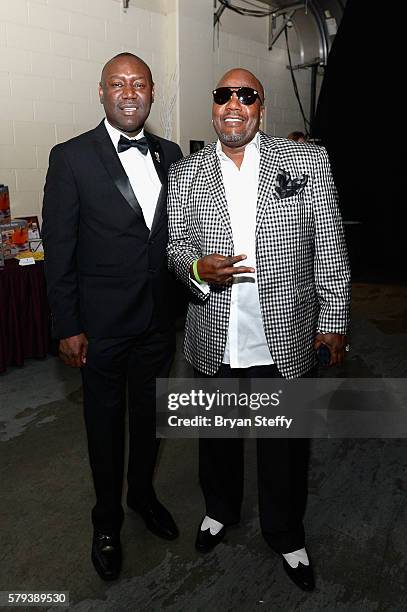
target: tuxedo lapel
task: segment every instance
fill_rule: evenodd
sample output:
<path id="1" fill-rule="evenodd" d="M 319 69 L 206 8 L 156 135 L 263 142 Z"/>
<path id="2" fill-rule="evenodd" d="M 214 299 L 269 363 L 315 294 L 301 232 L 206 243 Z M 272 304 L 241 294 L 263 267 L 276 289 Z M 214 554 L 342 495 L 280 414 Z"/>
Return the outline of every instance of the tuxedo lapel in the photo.
<path id="1" fill-rule="evenodd" d="M 128 204 L 139 218 L 144 221 L 144 217 L 141 209 L 130 183 L 107 131 L 103 122 L 95 129 L 94 138 L 94 143 L 97 153 L 117 188 Z"/>
<path id="2" fill-rule="evenodd" d="M 256 219 L 256 235 L 257 235 L 266 211 L 271 199 L 273 188 L 275 184 L 278 171 L 280 164 L 280 158 L 276 147 L 274 146 L 273 139 L 260 132 L 260 163 L 259 174 L 258 195 Z"/>
<path id="3" fill-rule="evenodd" d="M 143 132 L 148 143 L 150 153 L 158 176 L 162 184 L 165 182 L 168 170 L 165 158 L 164 153 L 159 140 L 151 134 L 147 132 Z"/>
<path id="4" fill-rule="evenodd" d="M 160 193 L 157 202 L 152 225 L 151 227 L 150 236 L 156 231 L 158 227 L 163 214 L 166 210 L 167 194 L 167 189 L 166 178 L 168 170 L 167 164 L 164 153 L 159 140 L 151 134 L 145 131 L 145 136 L 148 142 L 150 153 L 158 176 L 162 185 Z"/>
<path id="5" fill-rule="evenodd" d="M 202 166 L 211 197 L 218 210 L 219 216 L 226 232 L 232 243 L 233 243 L 233 238 L 225 191 L 221 169 L 219 160 L 216 153 L 216 145 L 215 145 L 205 154 L 204 154 Z"/>
<path id="6" fill-rule="evenodd" d="M 167 204 L 167 192 L 168 194 L 167 185 L 166 181 L 162 186 L 159 194 L 154 215 L 152 224 L 150 232 L 150 236 L 157 231 L 160 226 L 161 221 L 165 216 Z"/>

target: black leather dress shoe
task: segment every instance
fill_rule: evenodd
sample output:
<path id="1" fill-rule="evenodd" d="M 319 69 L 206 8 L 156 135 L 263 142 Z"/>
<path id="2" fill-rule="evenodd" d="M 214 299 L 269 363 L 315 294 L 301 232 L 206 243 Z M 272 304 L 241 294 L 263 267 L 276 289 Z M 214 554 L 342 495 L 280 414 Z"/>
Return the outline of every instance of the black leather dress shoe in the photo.
<path id="1" fill-rule="evenodd" d="M 309 566 L 305 565 L 299 562 L 297 568 L 292 568 L 283 557 L 283 566 L 287 574 L 294 583 L 301 589 L 305 591 L 310 591 L 314 590 L 315 586 L 315 582 L 313 570 L 310 558 L 309 561 Z"/>
<path id="2" fill-rule="evenodd" d="M 93 536 L 92 551 L 91 558 L 97 572 L 102 579 L 108 581 L 117 579 L 120 573 L 122 561 L 122 555 L 120 539 L 119 535 L 105 534 L 95 530 Z"/>
<path id="3" fill-rule="evenodd" d="M 195 543 L 195 548 L 200 552 L 205 553 L 210 551 L 218 545 L 225 536 L 226 530 L 224 525 L 216 535 L 212 535 L 209 528 L 203 531 L 201 530 L 202 520 L 199 526 Z"/>
<path id="4" fill-rule="evenodd" d="M 138 507 L 127 502 L 128 507 L 139 514 L 143 519 L 147 528 L 156 535 L 164 539 L 173 540 L 177 538 L 179 534 L 178 529 L 170 513 L 158 500 L 154 500 L 148 506 Z"/>

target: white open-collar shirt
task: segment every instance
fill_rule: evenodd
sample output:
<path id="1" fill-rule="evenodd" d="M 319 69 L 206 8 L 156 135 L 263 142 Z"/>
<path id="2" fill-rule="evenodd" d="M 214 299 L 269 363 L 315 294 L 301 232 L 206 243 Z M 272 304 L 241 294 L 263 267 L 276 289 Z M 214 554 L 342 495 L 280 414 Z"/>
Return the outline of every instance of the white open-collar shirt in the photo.
<path id="1" fill-rule="evenodd" d="M 125 134 L 121 132 L 114 127 L 105 119 L 105 125 L 120 160 L 129 180 L 134 193 L 141 207 L 146 225 L 151 230 L 156 207 L 161 188 L 161 183 L 156 171 L 151 155 L 149 150 L 145 156 L 137 148 L 130 148 L 120 153 L 117 152 L 117 146 L 121 135 L 132 140 L 138 140 L 144 136 L 144 129 L 135 138 L 130 138 Z"/>
<path id="2" fill-rule="evenodd" d="M 256 240 L 255 236 L 260 157 L 260 138 L 258 132 L 253 140 L 245 147 L 244 156 L 240 169 L 236 165 L 223 151 L 219 139 L 216 146 L 216 153 L 219 159 L 232 231 L 235 255 L 245 254 L 247 259 L 236 264 L 256 268 Z M 266 365 L 274 363 L 266 340 L 261 312 L 256 271 L 250 274 L 241 274 L 234 276 L 231 291 L 231 303 L 226 347 L 222 361 L 232 368 L 246 368 L 257 365 Z M 204 292 L 209 291 L 209 287 L 205 284 L 200 286 Z"/>

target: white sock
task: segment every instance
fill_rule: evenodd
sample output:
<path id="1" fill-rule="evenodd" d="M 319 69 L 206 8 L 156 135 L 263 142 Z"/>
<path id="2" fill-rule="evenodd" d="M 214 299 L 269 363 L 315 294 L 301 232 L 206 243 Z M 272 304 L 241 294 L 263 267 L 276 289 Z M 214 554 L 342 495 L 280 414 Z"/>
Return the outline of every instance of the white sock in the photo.
<path id="1" fill-rule="evenodd" d="M 213 519 L 206 515 L 201 525 L 201 531 L 205 531 L 210 528 L 210 532 L 212 536 L 218 534 L 224 525 L 214 519 Z"/>
<path id="2" fill-rule="evenodd" d="M 305 548 L 303 548 L 298 550 L 288 553 L 282 555 L 289 565 L 293 568 L 297 568 L 300 561 L 304 565 L 309 566 L 309 561 L 308 556 Z"/>

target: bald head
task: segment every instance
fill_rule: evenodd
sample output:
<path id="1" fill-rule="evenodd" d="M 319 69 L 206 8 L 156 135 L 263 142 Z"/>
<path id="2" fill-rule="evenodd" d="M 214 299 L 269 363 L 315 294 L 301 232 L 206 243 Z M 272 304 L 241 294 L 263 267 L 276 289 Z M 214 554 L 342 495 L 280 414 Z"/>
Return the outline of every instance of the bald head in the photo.
<path id="1" fill-rule="evenodd" d="M 227 154 L 238 151 L 240 156 L 248 142 L 252 141 L 258 131 L 264 108 L 264 90 L 262 84 L 250 71 L 240 68 L 234 68 L 223 75 L 215 89 L 227 88 L 226 95 L 219 98 L 214 98 L 212 113 L 213 126 L 221 142 L 223 150 Z M 249 98 L 245 97 L 244 89 L 241 96 L 238 92 L 240 88 L 247 88 L 251 90 Z"/>
<path id="2" fill-rule="evenodd" d="M 224 74 L 218 83 L 216 87 L 238 87 L 243 86 L 250 87 L 258 91 L 261 99 L 262 103 L 264 103 L 264 89 L 261 83 L 254 74 L 247 70 L 242 68 L 233 68 Z"/>
<path id="3" fill-rule="evenodd" d="M 109 60 L 104 66 L 102 70 L 101 77 L 101 84 L 104 85 L 106 79 L 106 75 L 116 64 L 120 64 L 124 60 L 129 60 L 134 61 L 142 65 L 150 79 L 150 83 L 153 84 L 152 74 L 150 68 L 143 59 L 134 54 L 127 52 L 123 52 L 118 54 Z"/>
<path id="4" fill-rule="evenodd" d="M 150 68 L 141 58 L 130 53 L 121 53 L 114 57 L 106 63 L 103 69 L 99 86 L 99 98 L 104 107 L 108 122 L 114 127 L 120 131 L 131 136 L 135 136 L 141 131 L 148 116 L 154 99 L 154 88 Z"/>

